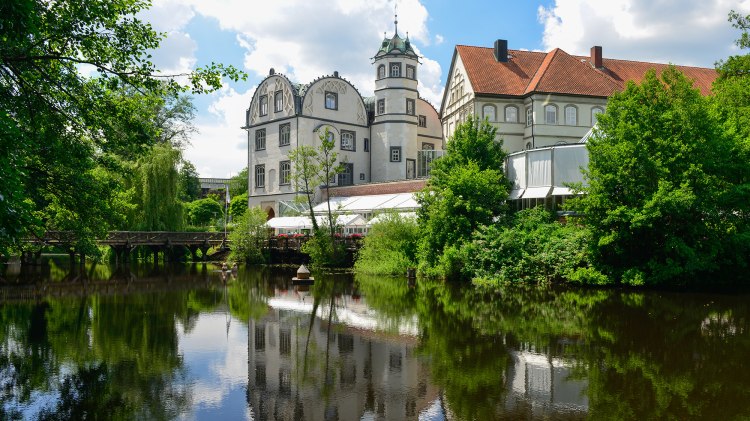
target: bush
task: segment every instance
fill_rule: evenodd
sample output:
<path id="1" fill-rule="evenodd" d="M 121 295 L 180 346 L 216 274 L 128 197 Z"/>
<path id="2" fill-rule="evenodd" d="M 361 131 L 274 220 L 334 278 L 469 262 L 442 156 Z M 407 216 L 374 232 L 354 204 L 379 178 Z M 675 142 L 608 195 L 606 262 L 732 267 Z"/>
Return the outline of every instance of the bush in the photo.
<path id="1" fill-rule="evenodd" d="M 476 279 L 483 279 L 482 283 L 521 282 L 544 282 L 567 281 L 572 276 L 579 282 L 602 284 L 604 280 L 593 272 L 576 272 L 580 269 L 589 267 L 587 248 L 589 234 L 587 230 L 572 224 L 562 224 L 554 220 L 553 214 L 542 208 L 534 208 L 517 212 L 508 226 L 497 224 L 479 229 L 473 237 L 473 241 L 463 247 L 462 251 L 466 264 L 463 270 L 464 275 Z"/>
<path id="2" fill-rule="evenodd" d="M 212 198 L 206 198 L 194 201 L 187 204 L 190 224 L 196 226 L 202 226 L 211 225 L 215 220 L 223 215 L 224 210 L 221 204 Z"/>
<path id="3" fill-rule="evenodd" d="M 313 266 L 317 268 L 324 267 L 336 267 L 343 266 L 346 256 L 346 252 L 344 244 L 337 242 L 331 237 L 327 227 L 324 227 L 317 230 L 302 246 L 302 251 L 310 257 L 310 261 Z"/>
<path id="4" fill-rule="evenodd" d="M 241 261 L 249 263 L 263 263 L 267 261 L 267 257 L 263 252 L 263 246 L 264 242 L 267 237 L 266 214 L 260 207 L 254 207 L 249 209 L 246 213 L 236 218 L 235 223 L 235 227 L 229 235 L 231 253 L 229 259 L 235 261 Z"/>
<path id="5" fill-rule="evenodd" d="M 372 226 L 363 241 L 363 246 L 359 251 L 355 265 L 355 270 L 359 273 L 378 275 L 405 275 L 407 268 L 416 267 L 416 248 L 419 235 L 418 228 L 415 220 L 393 213 L 387 215 L 381 220 Z"/>

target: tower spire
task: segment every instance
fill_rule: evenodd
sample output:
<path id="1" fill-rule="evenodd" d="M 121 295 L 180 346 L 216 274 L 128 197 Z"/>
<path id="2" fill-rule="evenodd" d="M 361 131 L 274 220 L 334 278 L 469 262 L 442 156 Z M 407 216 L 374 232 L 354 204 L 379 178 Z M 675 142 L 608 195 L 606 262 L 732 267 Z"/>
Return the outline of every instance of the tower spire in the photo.
<path id="1" fill-rule="evenodd" d="M 398 35 L 398 20 L 397 15 L 398 17 L 397 11 L 397 7 L 398 5 L 396 1 L 395 3 L 394 10 L 395 20 L 394 18 L 395 30 L 395 34 Z"/>

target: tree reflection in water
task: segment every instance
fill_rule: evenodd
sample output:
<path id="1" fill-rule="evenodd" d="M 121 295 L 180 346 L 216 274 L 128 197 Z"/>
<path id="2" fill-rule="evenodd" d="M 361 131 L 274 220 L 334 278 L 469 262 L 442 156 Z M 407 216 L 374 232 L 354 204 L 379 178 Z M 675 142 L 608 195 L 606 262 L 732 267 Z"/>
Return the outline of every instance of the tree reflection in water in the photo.
<path id="1" fill-rule="evenodd" d="M 21 274 L 0 286 L 0 418 L 78 419 L 102 416 L 113 419 L 146 419 L 201 418 L 194 383 L 197 369 L 180 349 L 181 342 L 212 319 L 208 329 L 232 327 L 233 334 L 247 335 L 247 355 L 235 356 L 247 370 L 240 413 L 226 395 L 215 405 L 235 418 L 251 415 L 257 419 L 347 419 L 374 418 L 411 419 L 581 419 L 729 419 L 750 417 L 750 370 L 745 360 L 750 350 L 750 313 L 746 295 L 684 294 L 658 292 L 511 286 L 493 294 L 426 280 L 409 285 L 405 279 L 315 275 L 316 283 L 307 290 L 290 285 L 294 269 L 244 268 L 224 282 L 211 266 L 117 269 L 99 265 L 71 274 L 61 265 L 50 265 L 26 281 Z M 229 354 L 225 344 L 205 344 L 218 353 Z"/>

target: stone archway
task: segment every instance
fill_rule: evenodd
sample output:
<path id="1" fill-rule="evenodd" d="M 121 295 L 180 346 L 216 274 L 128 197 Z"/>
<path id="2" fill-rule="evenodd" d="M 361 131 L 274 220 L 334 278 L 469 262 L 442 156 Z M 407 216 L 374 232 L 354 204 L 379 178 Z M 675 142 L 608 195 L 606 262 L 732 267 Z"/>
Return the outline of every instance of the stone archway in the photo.
<path id="1" fill-rule="evenodd" d="M 275 217 L 275 212 L 273 208 L 274 207 L 268 207 L 266 210 L 267 216 L 267 220 L 269 220 Z"/>

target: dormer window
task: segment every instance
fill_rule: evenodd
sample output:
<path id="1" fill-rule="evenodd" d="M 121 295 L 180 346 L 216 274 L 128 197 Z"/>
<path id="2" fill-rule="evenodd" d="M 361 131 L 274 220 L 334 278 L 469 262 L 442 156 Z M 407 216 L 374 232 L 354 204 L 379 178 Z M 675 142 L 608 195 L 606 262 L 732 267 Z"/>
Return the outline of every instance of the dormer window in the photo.
<path id="1" fill-rule="evenodd" d="M 401 63 L 391 63 L 390 66 L 390 77 L 401 77 Z"/>

